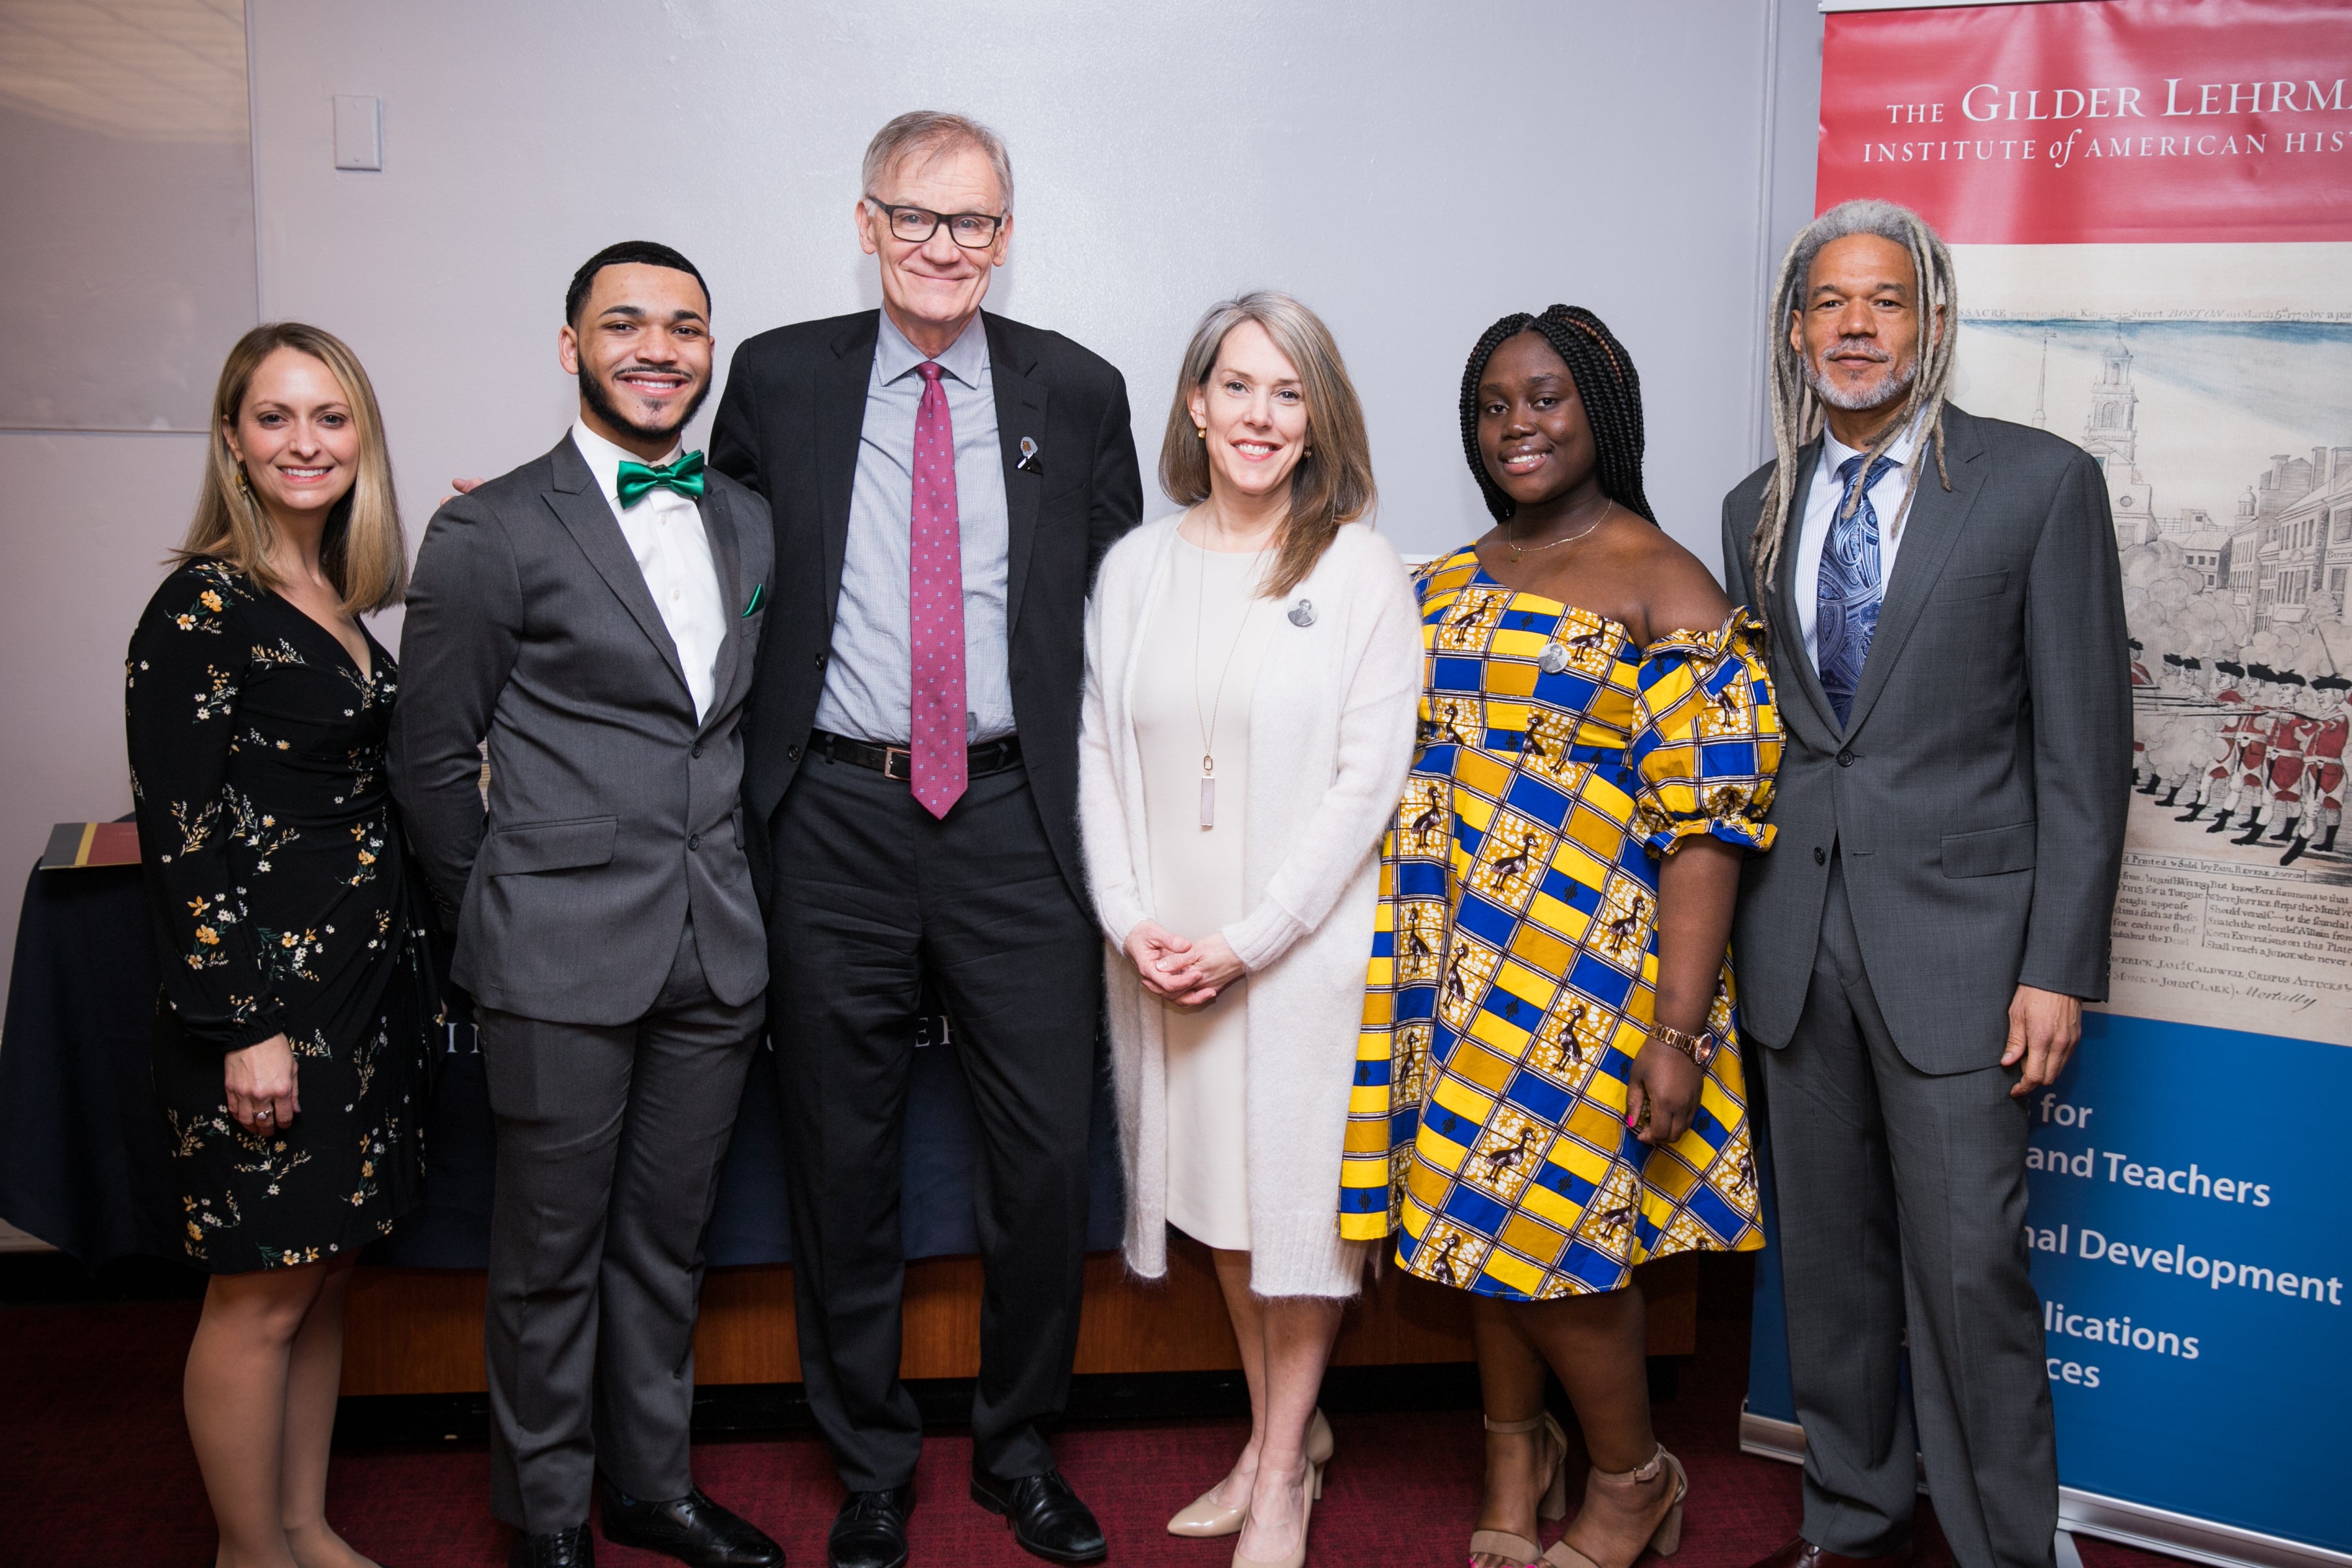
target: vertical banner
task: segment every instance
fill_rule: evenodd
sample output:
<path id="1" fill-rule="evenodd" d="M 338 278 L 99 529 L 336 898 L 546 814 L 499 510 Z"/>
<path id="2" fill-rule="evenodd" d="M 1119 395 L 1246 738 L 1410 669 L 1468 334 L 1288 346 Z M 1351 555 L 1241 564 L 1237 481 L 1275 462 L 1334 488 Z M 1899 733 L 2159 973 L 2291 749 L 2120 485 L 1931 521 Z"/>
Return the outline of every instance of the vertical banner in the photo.
<path id="1" fill-rule="evenodd" d="M 2032 1102 L 2030 1247 L 2041 1292 L 2067 1525 L 2221 1559 L 2347 1561 L 2352 1550 L 2352 1219 L 2337 1198 L 2343 1108 L 2352 1104 L 2352 841 L 2341 838 L 2352 650 L 2345 613 L 2352 563 L 2352 6 L 2292 0 L 2074 2 L 1843 14 L 1827 19 L 1817 205 L 1876 195 L 1918 208 L 1954 247 L 1962 321 L 1954 401 L 1971 412 L 2042 427 L 2083 446 L 2105 469 L 2133 638 L 2135 771 L 2110 991 L 2065 1079 Z M 1751 1410 L 1790 1417 L 1775 1278 L 1762 1300 Z"/>

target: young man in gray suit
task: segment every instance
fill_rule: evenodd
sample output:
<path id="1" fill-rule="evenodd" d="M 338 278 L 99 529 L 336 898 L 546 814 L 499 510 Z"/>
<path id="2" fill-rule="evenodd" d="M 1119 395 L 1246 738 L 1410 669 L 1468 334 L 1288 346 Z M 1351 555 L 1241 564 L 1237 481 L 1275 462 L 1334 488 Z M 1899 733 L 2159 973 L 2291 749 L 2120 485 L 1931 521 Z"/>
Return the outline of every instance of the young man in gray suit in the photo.
<path id="1" fill-rule="evenodd" d="M 1774 403 L 1780 456 L 1725 499 L 1726 580 L 1767 618 L 1786 745 L 1772 810 L 1776 853 L 1748 859 L 1734 937 L 1744 1025 L 1758 1041 L 1785 1276 L 1791 1376 L 1805 1441 L 1803 1533 L 1759 1568 L 1893 1568 L 1908 1561 L 1917 1451 L 1944 1532 L 1961 1568 L 2048 1568 L 2053 1558 L 2058 1483 L 2039 1308 L 2023 1241 L 2028 1093 L 2059 1077 L 2080 1035 L 2081 1003 L 2104 997 L 2130 773 L 2129 676 L 2117 556 L 2101 471 L 2081 449 L 2042 431 L 1969 415 L 1945 402 L 1958 319 L 1949 252 L 1916 213 L 1860 200 L 1823 214 L 1793 244 L 1774 298 Z M 1896 1377 L 1907 1331 L 1913 1397 L 1906 1405 Z"/>
<path id="2" fill-rule="evenodd" d="M 667 247 L 634 241 L 606 248 L 579 269 L 568 291 L 558 355 L 581 389 L 578 420 L 550 453 L 446 503 L 427 529 L 409 595 L 391 761 L 394 788 L 433 891 L 458 931 L 453 978 L 474 996 L 498 1148 L 487 1324 L 495 1512 L 521 1531 L 511 1561 L 533 1568 L 572 1568 L 593 1561 L 587 1524 L 595 1470 L 604 1471 L 605 1537 L 713 1568 L 766 1568 L 783 1560 L 774 1542 L 696 1489 L 688 1465 L 692 1334 L 706 1227 L 764 1007 L 766 945 L 740 831 L 741 716 L 772 566 L 768 510 L 759 498 L 678 450 L 680 432 L 709 388 L 712 358 L 708 292 L 693 264 Z M 487 742 L 488 805 L 478 788 Z"/>

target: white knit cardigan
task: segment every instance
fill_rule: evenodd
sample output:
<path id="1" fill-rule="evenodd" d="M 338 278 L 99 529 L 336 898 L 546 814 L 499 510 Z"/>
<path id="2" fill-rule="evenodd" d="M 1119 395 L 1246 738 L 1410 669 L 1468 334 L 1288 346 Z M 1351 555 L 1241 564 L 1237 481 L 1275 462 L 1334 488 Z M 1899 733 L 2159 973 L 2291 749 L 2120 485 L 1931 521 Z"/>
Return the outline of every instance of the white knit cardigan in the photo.
<path id="1" fill-rule="evenodd" d="M 1336 1215 L 1346 1122 L 1373 928 L 1381 843 L 1410 766 L 1423 661 L 1417 601 L 1397 552 L 1366 523 L 1345 524 L 1306 580 L 1267 610 L 1281 615 L 1251 696 L 1244 858 L 1246 915 L 1222 932 L 1248 973 L 1244 1142 L 1254 1292 L 1262 1296 L 1349 1297 L 1358 1290 L 1363 1249 L 1339 1237 Z M 1178 649 L 1143 646 L 1155 599 L 1166 585 L 1178 516 L 1134 530 L 1107 555 L 1087 611 L 1079 810 L 1090 890 L 1105 933 L 1108 1008 L 1128 1205 L 1125 1258 L 1137 1275 L 1154 1279 L 1166 1273 L 1167 1135 L 1162 1005 L 1143 990 L 1123 942 L 1154 908 L 1132 704 L 1136 669 L 1144 658 L 1182 658 Z M 1313 607 L 1308 626 L 1286 617 L 1304 601 Z"/>

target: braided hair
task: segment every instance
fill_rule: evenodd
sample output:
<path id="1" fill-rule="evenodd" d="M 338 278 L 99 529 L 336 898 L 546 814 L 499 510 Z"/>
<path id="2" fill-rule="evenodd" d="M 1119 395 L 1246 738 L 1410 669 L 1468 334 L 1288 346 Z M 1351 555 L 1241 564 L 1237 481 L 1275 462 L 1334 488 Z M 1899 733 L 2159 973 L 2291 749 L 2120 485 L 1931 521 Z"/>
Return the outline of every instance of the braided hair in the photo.
<path id="1" fill-rule="evenodd" d="M 1958 318 L 1955 267 L 1947 245 L 1916 212 L 1886 201 L 1855 198 L 1832 208 L 1799 232 L 1786 254 L 1772 294 L 1769 335 L 1776 461 L 1768 473 L 1751 552 L 1760 608 L 1769 605 L 1785 545 L 1795 496 L 1801 479 L 1795 454 L 1822 430 L 1826 414 L 1806 374 L 1806 353 L 1790 344 L 1791 317 L 1802 314 L 1812 265 L 1822 248 L 1836 239 L 1870 234 L 1907 250 L 1913 265 L 1920 327 L 1918 361 L 1902 408 L 1862 457 L 1864 471 L 1913 427 L 1932 444 L 1939 483 L 1946 491 L 1952 489 L 1946 463 L 1943 412 L 1953 377 Z M 1920 481 L 1921 464 L 1908 463 L 1906 488 L 1887 532 L 1898 536 Z M 1848 516 L 1860 502 L 1861 487 L 1843 502 Z"/>
<path id="2" fill-rule="evenodd" d="M 1642 464 L 1645 438 L 1638 374 L 1629 353 L 1601 320 L 1585 309 L 1555 303 L 1539 315 L 1515 312 L 1499 320 L 1480 337 L 1467 362 L 1462 385 L 1460 410 L 1465 454 L 1489 510 L 1499 523 L 1514 517 L 1517 504 L 1487 473 L 1477 440 L 1480 383 L 1492 354 L 1507 340 L 1530 330 L 1545 340 L 1569 367 L 1596 443 L 1598 481 L 1604 496 L 1656 525 L 1657 521 L 1643 489 Z"/>

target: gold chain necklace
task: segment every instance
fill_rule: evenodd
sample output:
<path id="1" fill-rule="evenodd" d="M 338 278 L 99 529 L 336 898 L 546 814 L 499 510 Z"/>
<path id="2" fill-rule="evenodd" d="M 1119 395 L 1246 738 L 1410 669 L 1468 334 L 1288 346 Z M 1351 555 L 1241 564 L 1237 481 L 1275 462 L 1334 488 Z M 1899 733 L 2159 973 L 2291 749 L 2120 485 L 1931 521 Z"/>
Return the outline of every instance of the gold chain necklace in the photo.
<path id="1" fill-rule="evenodd" d="M 1193 679 L 1196 715 L 1203 749 L 1199 799 L 1199 826 L 1203 831 L 1213 828 L 1215 813 L 1214 737 L 1221 712 L 1223 694 L 1231 666 L 1258 604 L 1259 595 L 1252 592 L 1222 668 L 1213 700 L 1205 719 L 1202 713 L 1200 683 L 1202 630 L 1205 610 L 1207 555 L 1213 552 L 1204 546 L 1194 546 L 1202 557 L 1198 563 Z"/>
<path id="2" fill-rule="evenodd" d="M 1530 547 L 1508 539 L 1502 541 L 1512 549 L 1512 562 L 1517 564 L 1530 550 L 1539 552 L 1580 540 L 1595 530 L 1617 508 L 1612 497 L 1600 514 L 1576 532 Z"/>

